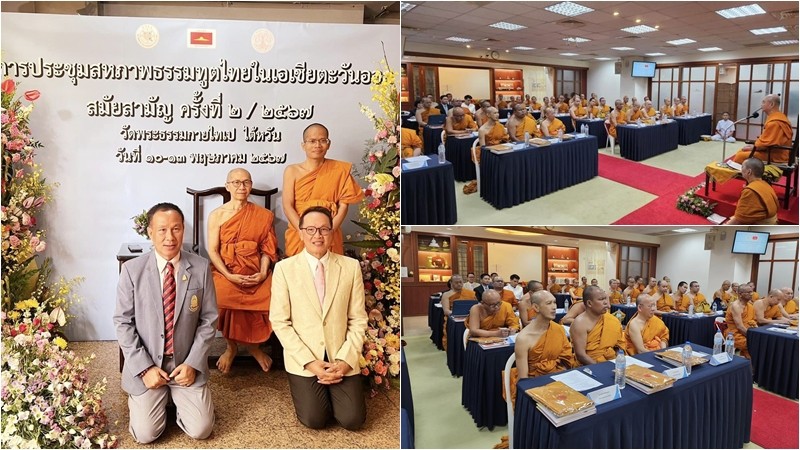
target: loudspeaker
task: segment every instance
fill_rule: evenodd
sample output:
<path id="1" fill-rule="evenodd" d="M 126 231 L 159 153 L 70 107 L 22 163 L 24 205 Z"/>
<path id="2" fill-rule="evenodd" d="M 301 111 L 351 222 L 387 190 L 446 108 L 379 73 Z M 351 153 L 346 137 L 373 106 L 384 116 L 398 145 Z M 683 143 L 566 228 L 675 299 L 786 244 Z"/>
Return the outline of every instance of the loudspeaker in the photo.
<path id="1" fill-rule="evenodd" d="M 712 233 L 707 233 L 705 236 L 704 250 L 713 250 L 714 245 L 715 235 Z"/>
<path id="2" fill-rule="evenodd" d="M 621 70 L 622 64 L 620 61 L 614 63 L 614 73 L 617 75 L 621 74 Z"/>

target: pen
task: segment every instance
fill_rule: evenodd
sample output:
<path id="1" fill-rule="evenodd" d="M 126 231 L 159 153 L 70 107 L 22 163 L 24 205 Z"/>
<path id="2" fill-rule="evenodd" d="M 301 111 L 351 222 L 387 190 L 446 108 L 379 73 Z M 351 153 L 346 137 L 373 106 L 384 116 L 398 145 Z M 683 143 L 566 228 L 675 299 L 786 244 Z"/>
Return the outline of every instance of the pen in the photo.
<path id="1" fill-rule="evenodd" d="M 598 379 L 597 378 L 589 368 L 585 368 L 584 367 L 583 372 L 596 379 Z"/>

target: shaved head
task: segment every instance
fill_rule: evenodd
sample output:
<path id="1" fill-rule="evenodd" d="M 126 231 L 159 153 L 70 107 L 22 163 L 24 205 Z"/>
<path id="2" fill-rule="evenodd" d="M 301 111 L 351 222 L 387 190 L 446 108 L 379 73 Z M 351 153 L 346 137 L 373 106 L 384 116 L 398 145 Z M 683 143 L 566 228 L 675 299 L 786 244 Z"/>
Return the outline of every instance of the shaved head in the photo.
<path id="1" fill-rule="evenodd" d="M 303 132 L 303 140 L 305 140 L 307 132 L 311 130 L 311 129 L 318 128 L 324 130 L 326 136 L 329 136 L 329 130 L 323 125 L 319 123 L 313 123 L 305 128 Z"/>
<path id="2" fill-rule="evenodd" d="M 251 174 L 246 169 L 242 168 L 235 168 L 231 170 L 230 170 L 227 176 L 226 181 L 230 181 L 235 178 L 235 176 L 239 175 L 243 175 L 243 179 L 250 180 L 252 179 Z"/>

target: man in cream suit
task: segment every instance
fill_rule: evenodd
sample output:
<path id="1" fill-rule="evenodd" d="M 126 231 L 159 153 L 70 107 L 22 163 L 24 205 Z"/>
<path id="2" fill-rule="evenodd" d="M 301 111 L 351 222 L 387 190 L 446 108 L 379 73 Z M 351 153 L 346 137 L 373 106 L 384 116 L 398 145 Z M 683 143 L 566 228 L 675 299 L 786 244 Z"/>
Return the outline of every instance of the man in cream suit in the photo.
<path id="1" fill-rule="evenodd" d="M 125 358 L 121 387 L 129 394 L 130 425 L 129 430 L 137 442 L 144 444 L 152 442 L 162 434 L 166 425 L 166 404 L 170 394 L 177 409 L 177 424 L 193 439 L 204 439 L 211 434 L 215 416 L 208 385 L 207 356 L 210 344 L 216 333 L 217 311 L 215 290 L 208 261 L 202 257 L 181 251 L 184 231 L 184 217 L 180 209 L 171 203 L 160 203 L 148 210 L 148 232 L 155 251 L 126 262 L 122 267 L 118 284 L 116 308 L 114 318 L 119 344 Z"/>
<path id="2" fill-rule="evenodd" d="M 324 428 L 331 417 L 347 430 L 355 430 L 363 426 L 366 416 L 363 379 L 360 375 L 359 362 L 367 325 L 362 274 L 359 261 L 328 251 L 332 238 L 332 217 L 328 208 L 312 207 L 303 212 L 299 222 L 304 249 L 301 253 L 277 263 L 273 275 L 270 320 L 276 333 L 284 348 L 284 359 L 296 412 L 299 421 L 309 428 Z"/>

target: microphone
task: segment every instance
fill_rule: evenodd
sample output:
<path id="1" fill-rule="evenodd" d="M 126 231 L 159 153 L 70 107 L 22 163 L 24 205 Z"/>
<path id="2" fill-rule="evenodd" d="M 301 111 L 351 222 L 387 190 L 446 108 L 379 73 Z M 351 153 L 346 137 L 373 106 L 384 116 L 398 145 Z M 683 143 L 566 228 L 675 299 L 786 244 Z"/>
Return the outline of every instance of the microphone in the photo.
<path id="1" fill-rule="evenodd" d="M 754 112 L 748 117 L 751 118 L 758 118 L 759 116 L 758 110 Z"/>

